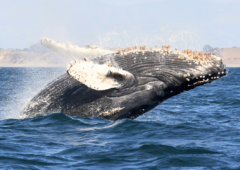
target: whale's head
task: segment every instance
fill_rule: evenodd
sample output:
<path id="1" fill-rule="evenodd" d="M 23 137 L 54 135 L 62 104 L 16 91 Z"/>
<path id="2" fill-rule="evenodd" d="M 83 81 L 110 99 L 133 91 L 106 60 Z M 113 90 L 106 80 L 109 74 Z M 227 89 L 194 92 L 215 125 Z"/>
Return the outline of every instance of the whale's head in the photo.
<path id="1" fill-rule="evenodd" d="M 209 83 L 227 74 L 226 69 L 220 58 L 211 54 L 206 54 L 194 52 L 188 50 L 182 52 L 156 48 L 149 50 L 144 49 L 138 50 L 137 49 L 120 51 L 99 57 L 92 60 L 85 59 L 85 61 L 72 61 L 68 67 L 68 74 L 75 79 L 85 85 L 89 88 L 97 92 L 108 91 L 103 97 L 108 103 L 112 104 L 110 109 L 100 112 L 98 116 L 114 120 L 124 118 L 135 118 L 153 108 L 163 101 L 170 97 L 180 93 L 184 91 L 192 89 L 197 86 Z"/>

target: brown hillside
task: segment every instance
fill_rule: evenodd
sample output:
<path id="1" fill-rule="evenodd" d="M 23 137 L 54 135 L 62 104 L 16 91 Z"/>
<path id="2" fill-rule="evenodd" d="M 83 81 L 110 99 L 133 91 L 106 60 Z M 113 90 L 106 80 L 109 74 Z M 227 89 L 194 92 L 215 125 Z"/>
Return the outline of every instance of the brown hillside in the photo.
<path id="1" fill-rule="evenodd" d="M 60 56 L 53 52 L 39 53 L 37 52 L 25 51 L 10 49 L 1 49 L 0 52 L 0 66 L 3 67 L 29 67 L 27 66 L 34 67 L 53 67 L 66 66 L 68 62 L 64 57 Z"/>
<path id="2" fill-rule="evenodd" d="M 224 65 L 225 63 L 227 67 L 240 67 L 240 47 L 235 47 L 231 48 L 224 48 L 215 50 L 214 53 L 222 58 Z"/>
<path id="3" fill-rule="evenodd" d="M 51 51 L 47 52 L 42 52 L 26 51 L 11 49 L 0 49 L 0 66 L 3 67 L 28 67 L 26 66 L 35 67 L 61 67 L 61 66 L 65 67 L 69 62 L 67 59 Z M 223 63 L 228 67 L 240 67 L 240 47 L 232 47 L 234 48 L 229 48 L 215 49 L 214 51 L 215 55 L 219 56 L 223 59 Z"/>

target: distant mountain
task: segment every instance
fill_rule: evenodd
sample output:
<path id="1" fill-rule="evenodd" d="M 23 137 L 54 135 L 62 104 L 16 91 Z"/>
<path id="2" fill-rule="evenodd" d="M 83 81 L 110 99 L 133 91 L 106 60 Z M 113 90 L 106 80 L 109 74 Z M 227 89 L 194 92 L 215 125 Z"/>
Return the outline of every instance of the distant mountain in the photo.
<path id="1" fill-rule="evenodd" d="M 16 49 L 0 49 L 0 66 L 11 66 L 15 67 L 20 66 L 36 66 L 36 67 L 40 66 L 44 67 L 44 66 L 48 67 L 49 66 L 57 66 L 55 67 L 65 66 L 68 64 L 69 60 L 53 52 L 39 43 L 40 44 L 35 44 L 29 47 L 22 50 Z"/>
<path id="2" fill-rule="evenodd" d="M 231 48 L 226 48 L 216 49 L 215 48 L 214 53 L 222 58 L 224 65 L 225 63 L 227 67 L 240 67 L 240 47 L 233 47 Z"/>
<path id="3" fill-rule="evenodd" d="M 203 51 L 208 53 L 211 52 L 215 55 L 221 57 L 223 61 L 224 65 L 225 63 L 227 67 L 240 67 L 240 47 L 237 47 L 235 46 L 231 48 L 213 48 L 209 45 L 205 45 L 203 48 Z"/>
<path id="4" fill-rule="evenodd" d="M 23 51 L 35 52 L 38 53 L 42 54 L 46 53 L 51 52 L 51 50 L 45 47 L 39 43 L 32 45 L 28 48 L 23 49 Z"/>
<path id="5" fill-rule="evenodd" d="M 31 45 L 29 48 L 22 49 L 1 49 L 0 47 L 0 66 L 23 67 L 28 67 L 26 66 L 35 67 L 66 67 L 67 65 L 70 61 L 64 57 L 63 57 L 59 55 L 47 48 L 38 43 L 38 44 Z M 224 48 L 214 48 L 209 45 L 205 45 L 203 49 L 204 52 L 212 52 L 217 56 L 221 57 L 225 65 L 226 64 L 228 68 L 229 67 L 240 67 L 240 47 Z M 119 48 L 114 49 L 115 50 Z"/>

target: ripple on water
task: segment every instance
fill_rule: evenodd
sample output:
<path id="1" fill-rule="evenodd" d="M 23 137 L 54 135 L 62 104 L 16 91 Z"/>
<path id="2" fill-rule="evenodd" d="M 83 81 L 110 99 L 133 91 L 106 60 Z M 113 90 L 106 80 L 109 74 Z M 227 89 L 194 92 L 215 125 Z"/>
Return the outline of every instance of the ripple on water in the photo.
<path id="1" fill-rule="evenodd" d="M 240 133 L 239 129 L 240 115 L 240 94 L 239 84 L 240 68 L 230 68 L 228 75 L 212 83 L 200 86 L 190 91 L 182 93 L 167 100 L 162 103 L 154 109 L 134 120 L 127 119 L 115 121 L 111 121 L 98 118 L 84 118 L 71 116 L 61 113 L 57 113 L 26 119 L 17 119 L 25 103 L 31 99 L 37 92 L 53 78 L 65 72 L 65 69 L 55 68 L 44 69 L 40 68 L 4 68 L 0 70 L 0 140 L 0 168 L 9 169 L 104 169 L 155 169 L 236 169 L 240 168 Z"/>

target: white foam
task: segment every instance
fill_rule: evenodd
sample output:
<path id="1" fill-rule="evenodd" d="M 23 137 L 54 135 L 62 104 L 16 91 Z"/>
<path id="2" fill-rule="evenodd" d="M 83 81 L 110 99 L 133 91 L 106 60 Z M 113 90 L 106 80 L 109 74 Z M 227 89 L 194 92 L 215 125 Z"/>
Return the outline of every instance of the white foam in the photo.
<path id="1" fill-rule="evenodd" d="M 71 43 L 63 44 L 57 42 L 51 39 L 45 38 L 44 37 L 41 41 L 41 44 L 59 54 L 69 59 L 73 60 L 75 59 L 82 60 L 87 57 L 88 58 L 96 58 L 96 57 L 112 53 L 115 53 L 115 51 L 106 50 L 102 48 L 98 48 L 97 46 L 94 46 L 94 48 L 91 48 L 79 47 L 76 45 L 72 45 Z M 91 45 L 90 47 L 92 47 Z"/>

